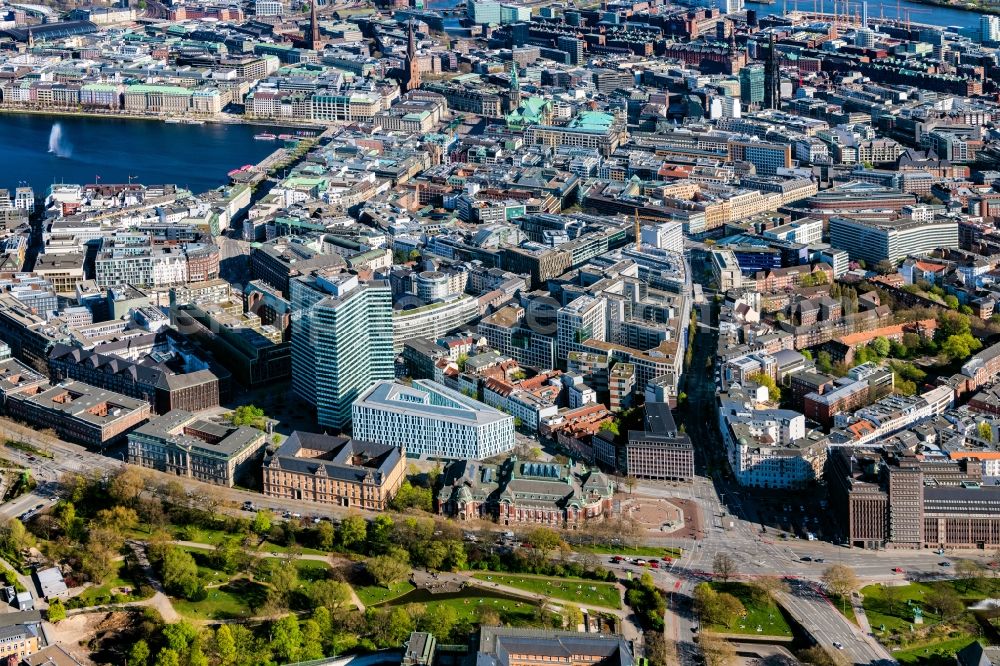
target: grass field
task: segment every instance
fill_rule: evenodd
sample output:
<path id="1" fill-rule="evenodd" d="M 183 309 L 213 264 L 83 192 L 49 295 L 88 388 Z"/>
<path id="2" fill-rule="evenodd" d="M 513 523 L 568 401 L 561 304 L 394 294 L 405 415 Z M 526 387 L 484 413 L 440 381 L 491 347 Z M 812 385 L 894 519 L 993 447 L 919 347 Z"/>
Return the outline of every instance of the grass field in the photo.
<path id="1" fill-rule="evenodd" d="M 828 597 L 830 601 L 844 617 L 857 626 L 859 623 L 854 611 L 854 609 L 850 598 L 841 597 L 837 595 L 830 594 Z"/>
<path id="2" fill-rule="evenodd" d="M 179 599 L 172 599 L 173 607 L 182 615 L 193 620 L 217 620 L 253 617 L 255 608 L 259 608 L 266 597 L 267 589 L 264 585 L 241 578 L 232 581 L 220 587 L 208 589 L 206 599 L 195 602 Z"/>
<path id="3" fill-rule="evenodd" d="M 498 613 L 505 624 L 518 625 L 522 626 L 529 625 L 535 626 L 539 625 L 536 607 L 530 601 L 516 601 L 504 599 L 470 596 L 469 598 L 459 599 L 449 599 L 438 601 L 431 601 L 420 605 L 426 608 L 443 605 L 451 606 L 455 611 L 459 621 L 465 620 L 475 622 L 478 618 L 482 608 L 489 608 Z"/>
<path id="4" fill-rule="evenodd" d="M 313 560 L 305 560 L 301 559 L 295 561 L 295 565 L 298 571 L 299 580 L 306 582 L 312 582 L 328 578 L 332 568 L 325 562 Z"/>
<path id="5" fill-rule="evenodd" d="M 880 585 L 869 585 L 860 590 L 864 597 L 863 605 L 873 632 L 880 634 L 883 626 L 886 633 L 897 631 L 909 632 L 911 623 L 912 612 L 906 613 L 910 602 L 919 604 L 923 611 L 925 623 L 930 624 L 939 621 L 938 617 L 924 607 L 923 600 L 931 590 L 930 586 L 920 583 L 913 583 L 903 586 L 897 586 L 893 593 L 898 595 L 891 603 L 884 587 Z"/>
<path id="6" fill-rule="evenodd" d="M 354 589 L 359 599 L 366 607 L 387 602 L 402 596 L 414 590 L 415 586 L 408 581 L 401 581 L 387 588 L 374 585 L 366 586 L 355 586 Z"/>
<path id="7" fill-rule="evenodd" d="M 764 602 L 758 602 L 755 598 L 750 585 L 737 582 L 712 582 L 711 587 L 718 592 L 731 594 L 738 598 L 747 611 L 746 617 L 734 623 L 733 627 L 717 626 L 709 626 L 708 629 L 725 633 L 780 636 L 792 636 L 792 631 L 780 609 L 774 601 L 769 599 Z M 759 626 L 762 631 L 756 631 Z"/>
<path id="8" fill-rule="evenodd" d="M 886 588 L 880 585 L 869 585 L 862 589 L 865 611 L 875 636 L 890 644 L 905 644 L 905 649 L 893 653 L 901 663 L 916 664 L 934 664 L 953 663 L 953 653 L 973 641 L 976 636 L 970 632 L 957 637 L 925 640 L 912 636 L 917 641 L 913 644 L 906 644 L 907 639 L 911 637 L 913 606 L 920 606 L 925 624 L 913 628 L 924 629 L 940 623 L 942 619 L 929 608 L 925 600 L 935 587 L 946 586 L 956 591 L 966 604 L 985 597 L 986 593 L 974 589 L 964 581 L 952 581 L 925 583 L 912 583 L 894 588 L 894 598 L 890 598 Z M 976 623 L 970 614 L 960 618 L 947 620 L 951 631 L 965 632 Z"/>
<path id="9" fill-rule="evenodd" d="M 212 559 L 213 551 L 191 547 L 180 547 L 192 555 L 198 568 L 198 575 L 204 585 L 222 585 L 228 582 L 232 576 L 216 569 Z"/>
<path id="10" fill-rule="evenodd" d="M 603 545 L 589 546 L 578 545 L 573 548 L 579 552 L 609 555 L 619 555 L 637 557 L 647 557 L 660 558 L 667 556 L 676 559 L 680 557 L 682 553 L 681 549 L 677 548 L 672 548 L 641 546 L 634 547 L 618 546 L 607 546 Z"/>
<path id="11" fill-rule="evenodd" d="M 132 594 L 119 596 L 117 602 L 125 602 L 138 600 L 144 598 L 135 593 L 138 587 L 136 582 L 123 578 L 124 561 L 113 562 L 114 572 L 107 582 L 99 586 L 89 587 L 80 594 L 67 601 L 67 608 L 79 608 L 116 603 L 114 595 L 115 591 L 125 588 L 132 590 Z M 152 590 L 147 587 L 143 589 L 148 591 L 147 597 L 152 595 Z"/>
<path id="12" fill-rule="evenodd" d="M 598 606 L 617 609 L 621 607 L 621 595 L 616 585 L 575 578 L 566 578 L 484 572 L 473 575 L 476 579 L 503 585 L 561 600 L 569 601 L 581 606 Z"/>
<path id="13" fill-rule="evenodd" d="M 910 647 L 905 650 L 896 651 L 892 653 L 893 657 L 898 660 L 900 664 L 920 666 L 952 666 L 955 662 L 955 653 L 964 648 L 975 640 L 970 637 L 962 637 L 914 647 Z"/>

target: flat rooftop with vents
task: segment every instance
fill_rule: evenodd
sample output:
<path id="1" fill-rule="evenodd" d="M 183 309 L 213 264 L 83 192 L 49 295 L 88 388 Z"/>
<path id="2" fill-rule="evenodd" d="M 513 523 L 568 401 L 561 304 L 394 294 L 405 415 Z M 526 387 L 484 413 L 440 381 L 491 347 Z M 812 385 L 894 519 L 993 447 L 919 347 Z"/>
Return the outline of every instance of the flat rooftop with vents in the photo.
<path id="1" fill-rule="evenodd" d="M 222 421 L 209 419 L 185 410 L 172 410 L 129 434 L 129 462 L 146 467 L 219 485 L 231 487 L 241 478 L 250 475 L 261 462 L 266 444 L 266 435 L 263 431 L 247 426 L 237 427 Z"/>

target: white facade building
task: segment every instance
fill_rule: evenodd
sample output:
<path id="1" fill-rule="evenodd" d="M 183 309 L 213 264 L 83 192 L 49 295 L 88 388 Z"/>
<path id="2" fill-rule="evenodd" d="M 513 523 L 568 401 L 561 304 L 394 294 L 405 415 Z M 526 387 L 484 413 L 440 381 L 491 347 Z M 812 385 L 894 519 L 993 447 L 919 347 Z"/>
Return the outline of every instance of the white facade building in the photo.
<path id="1" fill-rule="evenodd" d="M 390 381 L 379 381 L 359 397 L 353 404 L 353 435 L 356 439 L 400 447 L 411 457 L 426 456 L 461 459 L 483 459 L 511 451 L 515 446 L 514 417 L 430 380 L 414 380 L 410 386 Z"/>

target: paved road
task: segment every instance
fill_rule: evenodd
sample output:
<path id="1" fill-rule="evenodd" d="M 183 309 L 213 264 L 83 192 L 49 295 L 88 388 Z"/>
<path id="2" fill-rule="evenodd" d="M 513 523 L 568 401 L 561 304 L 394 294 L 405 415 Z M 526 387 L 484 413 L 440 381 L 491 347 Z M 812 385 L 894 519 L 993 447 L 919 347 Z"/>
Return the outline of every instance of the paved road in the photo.
<path id="1" fill-rule="evenodd" d="M 862 632 L 845 618 L 812 584 L 803 581 L 794 583 L 790 592 L 778 594 L 778 600 L 782 605 L 820 645 L 841 652 L 849 663 L 857 665 L 879 665 L 896 663 L 887 650 Z"/>

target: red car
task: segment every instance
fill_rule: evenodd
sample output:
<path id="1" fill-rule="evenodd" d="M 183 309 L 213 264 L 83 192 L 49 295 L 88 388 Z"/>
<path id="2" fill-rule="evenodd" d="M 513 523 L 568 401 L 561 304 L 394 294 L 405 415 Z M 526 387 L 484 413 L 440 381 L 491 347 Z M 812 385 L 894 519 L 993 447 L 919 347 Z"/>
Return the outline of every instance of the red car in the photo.
<path id="1" fill-rule="evenodd" d="M 657 561 L 650 561 L 649 565 L 651 568 L 658 569 L 660 565 Z"/>
<path id="2" fill-rule="evenodd" d="M 895 573 L 900 574 L 904 573 L 904 569 L 903 569 L 899 567 L 895 567 L 892 571 Z"/>

